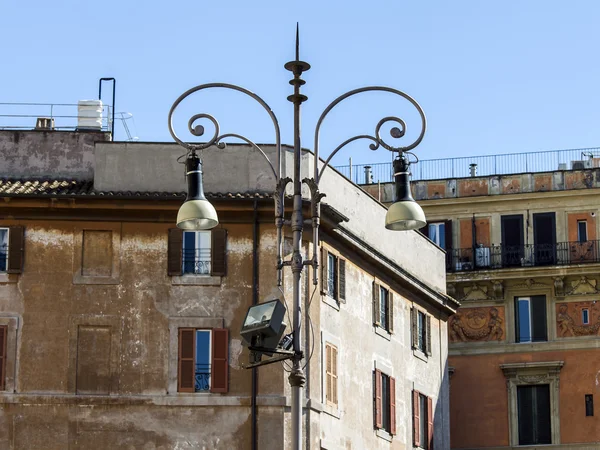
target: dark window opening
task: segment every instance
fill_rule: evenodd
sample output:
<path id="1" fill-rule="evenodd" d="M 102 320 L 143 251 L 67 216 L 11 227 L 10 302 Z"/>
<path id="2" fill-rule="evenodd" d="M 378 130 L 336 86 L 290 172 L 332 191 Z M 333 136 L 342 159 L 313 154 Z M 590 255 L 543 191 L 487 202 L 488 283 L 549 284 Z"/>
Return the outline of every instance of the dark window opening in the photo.
<path id="1" fill-rule="evenodd" d="M 577 222 L 578 238 L 578 242 L 583 243 L 587 241 L 587 221 L 583 220 Z"/>
<path id="2" fill-rule="evenodd" d="M 583 309 L 582 312 L 582 322 L 584 325 L 588 325 L 589 323 L 589 310 L 587 309 Z"/>
<path id="3" fill-rule="evenodd" d="M 517 386 L 518 417 L 519 445 L 551 444 L 550 394 L 549 393 L 549 385 L 536 385 L 532 386 Z"/>
<path id="4" fill-rule="evenodd" d="M 534 242 L 534 261 L 535 265 L 551 265 L 556 263 L 556 244 L 555 213 L 541 213 L 533 214 Z"/>
<path id="5" fill-rule="evenodd" d="M 515 298 L 516 342 L 532 342 L 547 341 L 547 334 L 546 301 L 545 296 L 533 296 L 531 297 L 519 297 Z"/>
<path id="6" fill-rule="evenodd" d="M 503 267 L 516 266 L 521 266 L 524 255 L 523 222 L 523 215 L 510 215 L 501 217 L 502 251 L 502 263 Z"/>
<path id="7" fill-rule="evenodd" d="M 593 398 L 593 394 L 588 394 L 586 395 L 585 396 L 585 402 L 586 416 L 594 416 Z"/>

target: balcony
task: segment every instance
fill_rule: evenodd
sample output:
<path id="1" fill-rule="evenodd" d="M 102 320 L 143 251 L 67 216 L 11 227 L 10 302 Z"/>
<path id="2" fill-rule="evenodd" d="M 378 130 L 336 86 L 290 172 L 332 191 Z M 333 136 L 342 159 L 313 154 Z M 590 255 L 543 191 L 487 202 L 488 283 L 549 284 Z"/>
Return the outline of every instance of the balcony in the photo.
<path id="1" fill-rule="evenodd" d="M 497 246 L 455 249 L 447 250 L 446 261 L 447 272 L 464 272 L 482 270 L 490 270 L 508 268 L 539 266 L 549 266 L 594 263 L 600 262 L 600 241 L 572 242 L 562 242 L 554 244 L 532 244 L 517 246 Z"/>

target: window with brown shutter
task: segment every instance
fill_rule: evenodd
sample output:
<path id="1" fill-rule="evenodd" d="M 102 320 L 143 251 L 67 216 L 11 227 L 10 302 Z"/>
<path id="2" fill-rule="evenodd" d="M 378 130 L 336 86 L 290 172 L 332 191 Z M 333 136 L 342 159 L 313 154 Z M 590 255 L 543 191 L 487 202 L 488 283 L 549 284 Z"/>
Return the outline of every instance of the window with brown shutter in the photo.
<path id="1" fill-rule="evenodd" d="M 24 256 L 24 227 L 20 226 L 10 226 L 8 234 L 8 252 L 6 272 L 15 274 L 22 272 Z"/>
<path id="2" fill-rule="evenodd" d="M 383 424 L 382 409 L 382 374 L 380 370 L 376 369 L 374 373 L 375 381 L 375 427 L 378 429 L 382 428 Z"/>
<path id="3" fill-rule="evenodd" d="M 413 393 L 413 445 L 417 447 L 421 447 L 420 426 L 420 397 L 418 391 L 414 390 Z"/>
<path id="4" fill-rule="evenodd" d="M 183 272 L 182 259 L 183 261 L 183 230 L 176 228 L 172 228 L 168 230 L 168 276 L 180 276 Z"/>
<path id="5" fill-rule="evenodd" d="M 427 401 L 427 422 L 428 444 L 428 450 L 433 450 L 433 442 L 434 430 L 433 426 L 434 424 L 433 405 L 432 398 L 428 396 Z"/>
<path id="6" fill-rule="evenodd" d="M 412 347 L 413 349 L 418 348 L 418 332 L 417 315 L 417 311 L 414 307 L 410 309 L 411 321 L 411 337 L 412 335 L 411 341 Z"/>
<path id="7" fill-rule="evenodd" d="M 0 390 L 5 390 L 6 386 L 5 380 L 6 378 L 6 352 L 7 342 L 6 344 L 7 338 L 7 326 L 0 326 L 0 386 Z"/>
<path id="8" fill-rule="evenodd" d="M 395 378 L 390 377 L 390 430 L 390 434 L 395 435 L 396 433 L 396 406 L 395 383 Z"/>
<path id="9" fill-rule="evenodd" d="M 212 254 L 211 263 L 211 275 L 216 276 L 226 276 L 226 251 L 227 231 L 222 228 L 214 228 L 212 231 L 212 241 L 211 250 Z"/>
<path id="10" fill-rule="evenodd" d="M 228 393 L 228 350 L 229 346 L 228 329 L 213 329 L 179 328 L 178 392 L 199 392 Z"/>
<path id="11" fill-rule="evenodd" d="M 376 326 L 381 326 L 380 317 L 381 317 L 380 310 L 380 288 L 379 284 L 373 281 L 372 287 L 373 303 L 373 321 Z"/>
<path id="12" fill-rule="evenodd" d="M 328 251 L 323 247 L 321 247 L 321 294 L 326 295 L 328 291 Z"/>
<path id="13" fill-rule="evenodd" d="M 211 385 L 211 392 L 216 393 L 228 393 L 228 349 L 229 345 L 228 338 L 228 329 L 212 329 L 212 362 Z"/>
<path id="14" fill-rule="evenodd" d="M 427 314 L 426 319 L 426 352 L 427 356 L 432 354 L 432 348 L 431 327 L 431 316 Z"/>
<path id="15" fill-rule="evenodd" d="M 340 257 L 338 264 L 338 283 L 339 301 L 346 304 L 346 260 Z"/>
<path id="16" fill-rule="evenodd" d="M 392 291 L 388 291 L 388 327 L 387 331 L 390 333 L 394 333 L 394 300 Z"/>

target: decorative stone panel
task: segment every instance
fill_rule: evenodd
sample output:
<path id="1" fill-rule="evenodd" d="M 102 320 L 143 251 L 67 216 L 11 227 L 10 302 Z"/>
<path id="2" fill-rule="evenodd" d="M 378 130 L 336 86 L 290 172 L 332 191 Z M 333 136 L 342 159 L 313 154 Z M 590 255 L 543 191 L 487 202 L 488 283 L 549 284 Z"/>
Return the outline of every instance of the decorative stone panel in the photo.
<path id="1" fill-rule="evenodd" d="M 503 341 L 505 336 L 505 314 L 504 307 L 495 307 L 462 308 L 454 315 L 449 319 L 449 338 L 451 343 L 488 341 Z"/>

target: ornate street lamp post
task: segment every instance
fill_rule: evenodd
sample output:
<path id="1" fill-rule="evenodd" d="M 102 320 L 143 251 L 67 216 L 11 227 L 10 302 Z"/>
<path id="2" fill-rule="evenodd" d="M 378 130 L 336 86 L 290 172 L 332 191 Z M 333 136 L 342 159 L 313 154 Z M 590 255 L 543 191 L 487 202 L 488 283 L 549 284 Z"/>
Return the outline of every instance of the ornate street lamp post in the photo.
<path id="1" fill-rule="evenodd" d="M 301 178 L 301 131 L 300 127 L 301 105 L 308 98 L 299 92 L 305 82 L 301 77 L 302 73 L 310 69 L 310 65 L 299 59 L 299 38 L 297 29 L 296 38 L 296 59 L 285 64 L 285 68 L 294 74 L 291 83 L 295 91 L 287 98 L 294 106 L 294 163 L 293 178 L 281 178 L 281 144 L 278 120 L 269 107 L 259 96 L 239 86 L 222 83 L 210 83 L 197 86 L 185 92 L 172 105 L 168 118 L 170 132 L 174 140 L 187 150 L 186 172 L 188 179 L 188 196 L 178 213 L 177 226 L 186 230 L 214 228 L 219 222 L 214 208 L 204 197 L 202 183 L 202 162 L 198 155 L 202 150 L 214 145 L 221 149 L 225 147 L 223 140 L 229 137 L 240 139 L 261 153 L 269 165 L 277 181 L 274 191 L 275 211 L 275 222 L 277 230 L 277 258 L 278 286 L 282 286 L 282 269 L 290 265 L 293 277 L 293 322 L 292 326 L 293 338 L 292 369 L 289 377 L 292 393 L 292 441 L 294 450 L 300 450 L 302 433 L 302 389 L 306 380 L 301 363 L 303 358 L 300 323 L 301 307 L 301 274 L 304 266 L 313 266 L 313 284 L 318 285 L 318 257 L 320 213 L 320 200 L 325 195 L 319 192 L 319 182 L 332 157 L 347 144 L 360 139 L 372 140 L 369 149 L 376 150 L 380 147 L 398 154 L 393 164 L 396 187 L 396 200 L 386 215 L 385 227 L 392 230 L 411 230 L 426 226 L 425 215 L 410 193 L 408 155 L 416 156 L 410 151 L 422 141 L 426 128 L 426 120 L 423 110 L 416 101 L 406 94 L 396 89 L 380 86 L 364 87 L 347 92 L 336 99 L 323 111 L 317 123 L 314 136 L 314 169 L 312 178 Z M 180 103 L 191 94 L 208 88 L 224 88 L 244 93 L 258 102 L 270 116 L 275 130 L 276 162 L 274 166 L 263 150 L 248 138 L 234 133 L 221 134 L 217 120 L 209 114 L 196 114 L 188 120 L 188 129 L 193 136 L 203 136 L 204 126 L 193 124 L 200 119 L 206 119 L 213 123 L 216 132 L 206 143 L 188 143 L 181 140 L 174 131 L 172 123 L 173 113 Z M 406 123 L 398 117 L 385 117 L 377 123 L 374 135 L 358 135 L 348 139 L 335 148 L 319 170 L 319 138 L 321 125 L 330 111 L 343 100 L 354 95 L 370 91 L 382 91 L 398 95 L 409 101 L 417 110 L 421 119 L 421 132 L 415 141 L 408 146 L 396 147 L 387 144 L 380 136 L 381 126 L 390 121 L 397 125 L 390 130 L 391 137 L 397 139 L 405 137 Z M 312 242 L 313 246 L 312 258 L 304 261 L 301 252 L 302 229 L 306 224 L 311 224 L 313 232 Z M 311 191 L 312 216 L 311 221 L 305 223 L 302 208 L 302 183 L 306 184 Z M 291 260 L 283 261 L 283 228 L 290 224 L 293 238 L 293 248 Z M 286 186 L 291 182 L 293 186 L 293 206 L 291 220 L 284 220 L 284 201 Z"/>

